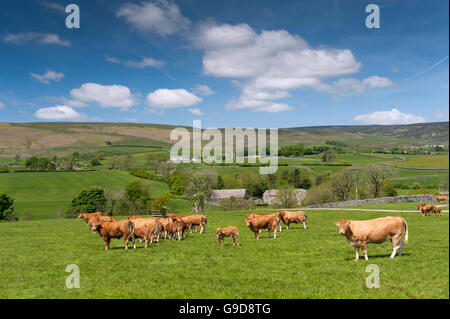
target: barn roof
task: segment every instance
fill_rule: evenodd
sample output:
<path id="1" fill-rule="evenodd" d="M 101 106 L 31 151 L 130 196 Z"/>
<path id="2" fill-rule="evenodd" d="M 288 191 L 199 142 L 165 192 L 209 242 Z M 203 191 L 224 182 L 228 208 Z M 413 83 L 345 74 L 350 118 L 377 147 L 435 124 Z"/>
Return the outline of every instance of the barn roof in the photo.
<path id="1" fill-rule="evenodd" d="M 212 198 L 219 199 L 223 199 L 228 198 L 232 196 L 236 198 L 245 198 L 245 197 L 247 193 L 246 189 L 224 189 L 222 190 L 212 190 L 211 195 Z"/>

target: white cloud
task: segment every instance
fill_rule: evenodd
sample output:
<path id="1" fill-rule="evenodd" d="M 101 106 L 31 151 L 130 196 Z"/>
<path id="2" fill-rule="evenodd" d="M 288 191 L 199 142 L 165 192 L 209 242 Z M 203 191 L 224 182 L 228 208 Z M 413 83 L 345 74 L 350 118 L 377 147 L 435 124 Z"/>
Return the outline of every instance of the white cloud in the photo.
<path id="1" fill-rule="evenodd" d="M 115 15 L 119 18 L 124 18 L 125 22 L 133 28 L 143 32 L 154 32 L 161 36 L 167 36 L 187 29 L 190 25 L 190 20 L 182 16 L 178 7 L 175 3 L 164 0 L 159 0 L 155 1 L 143 2 L 140 5 L 129 3 L 122 5 Z"/>
<path id="2" fill-rule="evenodd" d="M 435 115 L 435 118 L 439 120 L 447 119 L 448 121 L 448 112 L 449 111 L 445 112 L 441 110 L 437 110 L 434 115 Z"/>
<path id="3" fill-rule="evenodd" d="M 202 116 L 203 116 L 203 114 L 199 108 L 196 108 L 192 109 L 188 109 L 188 111 L 195 115 Z"/>
<path id="4" fill-rule="evenodd" d="M 0 109 L 4 107 L 4 105 L 1 101 L 0 104 Z"/>
<path id="5" fill-rule="evenodd" d="M 159 60 L 147 57 L 143 57 L 140 61 L 121 61 L 120 59 L 113 57 L 108 57 L 107 55 L 106 60 L 109 62 L 118 64 L 122 64 L 129 67 L 138 68 L 143 69 L 141 68 L 152 67 L 158 68 L 163 66 L 164 62 Z"/>
<path id="6" fill-rule="evenodd" d="M 65 76 L 63 73 L 59 73 L 51 70 L 47 70 L 43 75 L 36 74 L 34 73 L 30 73 L 30 76 L 37 79 L 38 80 L 42 83 L 48 84 L 52 81 L 57 82 L 61 80 Z"/>
<path id="7" fill-rule="evenodd" d="M 61 40 L 58 35 L 54 34 L 46 33 L 40 33 L 26 32 L 28 33 L 9 34 L 3 38 L 4 43 L 21 44 L 25 44 L 23 43 L 34 41 L 40 44 L 47 44 L 51 45 L 51 44 L 63 46 L 70 46 L 70 42 L 65 40 Z"/>
<path id="8" fill-rule="evenodd" d="M 395 108 L 390 111 L 377 111 L 372 113 L 366 114 L 362 114 L 357 116 L 352 120 L 366 124 L 377 124 L 381 125 L 400 124 L 409 124 L 425 122 L 425 120 L 423 117 L 409 113 L 408 114 L 400 112 L 398 109 Z"/>
<path id="9" fill-rule="evenodd" d="M 131 107 L 135 104 L 135 100 L 131 93 L 129 88 L 125 86 L 119 85 L 102 85 L 95 83 L 85 83 L 78 89 L 72 89 L 70 92 L 71 95 L 75 100 L 88 103 L 93 102 L 97 103 L 103 107 L 115 107 L 123 109 L 127 109 Z"/>
<path id="10" fill-rule="evenodd" d="M 154 108 L 173 108 L 191 106 L 197 104 L 203 100 L 199 97 L 192 93 L 191 93 L 184 89 L 173 89 L 175 90 L 167 89 L 159 89 L 147 95 L 147 104 Z"/>
<path id="11" fill-rule="evenodd" d="M 40 119 L 53 120 L 71 120 L 80 119 L 84 117 L 84 115 L 79 113 L 72 108 L 67 106 L 61 105 L 57 105 L 59 106 L 43 108 L 38 109 L 35 113 L 35 116 Z"/>
<path id="12" fill-rule="evenodd" d="M 198 84 L 194 89 L 193 87 L 193 91 L 202 96 L 208 96 L 213 95 L 217 92 L 214 92 L 211 88 L 206 85 L 202 85 Z"/>
<path id="13" fill-rule="evenodd" d="M 42 6 L 46 8 L 54 10 L 61 14 L 65 14 L 65 7 L 62 5 L 57 3 L 45 1 L 41 3 Z"/>
<path id="14" fill-rule="evenodd" d="M 373 76 L 364 80 L 350 79 L 342 79 L 331 85 L 322 82 L 327 78 L 348 75 L 358 72 L 361 66 L 349 49 L 340 49 L 325 47 L 311 48 L 305 40 L 299 36 L 283 30 L 263 31 L 257 32 L 246 24 L 239 24 L 235 25 L 225 24 L 204 23 L 199 26 L 195 35 L 192 39 L 193 47 L 204 50 L 203 61 L 203 72 L 208 75 L 233 79 L 243 91 L 241 97 L 227 104 L 227 109 L 250 108 L 256 111 L 260 111 L 267 107 L 267 112 L 292 110 L 291 106 L 273 101 L 285 98 L 290 96 L 289 91 L 296 89 L 309 88 L 328 93 L 341 95 L 354 94 L 360 94 L 370 88 L 384 87 L 394 84 L 389 79 L 377 76 Z"/>

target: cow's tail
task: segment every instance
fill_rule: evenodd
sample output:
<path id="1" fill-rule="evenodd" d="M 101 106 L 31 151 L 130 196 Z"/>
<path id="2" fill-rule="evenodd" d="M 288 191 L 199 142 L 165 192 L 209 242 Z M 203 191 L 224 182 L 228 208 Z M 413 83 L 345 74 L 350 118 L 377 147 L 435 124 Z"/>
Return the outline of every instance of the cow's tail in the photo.
<path id="1" fill-rule="evenodd" d="M 129 221 L 128 224 L 130 230 L 129 235 L 129 237 L 133 237 L 134 239 L 135 227 L 132 221 Z"/>
<path id="2" fill-rule="evenodd" d="M 408 227 L 407 223 L 405 219 L 403 219 L 403 221 L 405 228 L 406 233 L 405 236 L 404 240 L 404 244 L 407 244 L 408 242 Z"/>

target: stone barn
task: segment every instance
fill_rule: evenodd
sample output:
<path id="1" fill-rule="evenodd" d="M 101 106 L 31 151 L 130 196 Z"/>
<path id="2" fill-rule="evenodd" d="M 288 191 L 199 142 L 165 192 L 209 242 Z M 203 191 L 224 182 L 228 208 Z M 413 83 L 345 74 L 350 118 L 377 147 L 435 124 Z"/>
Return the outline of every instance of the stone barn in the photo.
<path id="1" fill-rule="evenodd" d="M 211 195 L 211 201 L 220 201 L 228 198 L 233 197 L 236 199 L 243 199 L 247 200 L 249 197 L 247 192 L 246 189 L 223 189 L 221 190 L 212 190 Z"/>
<path id="2" fill-rule="evenodd" d="M 268 204 L 271 205 L 273 201 L 278 190 L 276 189 L 272 189 L 270 190 L 266 190 L 263 195 L 263 202 Z M 307 191 L 303 189 L 294 189 L 294 191 L 295 191 L 298 204 L 301 204 L 301 202 L 306 196 Z"/>

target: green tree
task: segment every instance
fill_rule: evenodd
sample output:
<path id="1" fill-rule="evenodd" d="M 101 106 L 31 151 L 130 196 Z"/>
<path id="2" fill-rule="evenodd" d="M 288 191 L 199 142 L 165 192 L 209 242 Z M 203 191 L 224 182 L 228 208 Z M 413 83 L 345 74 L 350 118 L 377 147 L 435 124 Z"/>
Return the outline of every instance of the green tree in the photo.
<path id="1" fill-rule="evenodd" d="M 73 199 L 69 208 L 66 214 L 66 218 L 76 218 L 79 213 L 90 213 L 98 211 L 105 211 L 107 200 L 104 190 L 100 188 L 92 187 L 83 190 Z"/>
<path id="2" fill-rule="evenodd" d="M 216 189 L 223 189 L 225 186 L 223 178 L 220 174 L 217 179 L 217 182 Z"/>
<path id="3" fill-rule="evenodd" d="M 18 218 L 16 214 L 13 206 L 14 202 L 14 199 L 9 196 L 5 193 L 0 193 L 0 222 L 5 221 L 18 221 Z"/>
<path id="4" fill-rule="evenodd" d="M 327 149 L 329 150 L 325 150 L 322 154 L 322 161 L 327 162 L 332 162 L 336 161 L 336 151 L 333 149 Z"/>

